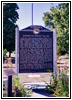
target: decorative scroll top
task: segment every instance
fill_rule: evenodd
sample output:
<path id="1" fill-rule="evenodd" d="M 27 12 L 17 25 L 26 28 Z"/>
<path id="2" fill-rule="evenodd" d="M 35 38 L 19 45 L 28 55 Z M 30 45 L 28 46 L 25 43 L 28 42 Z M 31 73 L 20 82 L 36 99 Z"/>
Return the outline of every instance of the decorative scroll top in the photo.
<path id="1" fill-rule="evenodd" d="M 39 34 L 40 33 L 40 29 L 37 27 L 35 27 L 33 31 L 34 34 Z"/>

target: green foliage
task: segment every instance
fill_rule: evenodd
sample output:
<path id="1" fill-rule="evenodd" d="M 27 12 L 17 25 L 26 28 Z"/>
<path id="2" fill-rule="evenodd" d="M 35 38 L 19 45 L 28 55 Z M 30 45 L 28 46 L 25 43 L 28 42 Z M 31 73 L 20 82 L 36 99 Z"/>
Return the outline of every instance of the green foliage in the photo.
<path id="1" fill-rule="evenodd" d="M 55 92 L 54 90 L 54 95 L 57 97 L 68 97 L 69 95 L 69 76 L 67 75 L 63 72 L 60 73 L 62 74 L 58 77 L 57 82 L 58 82 L 56 88 Z"/>
<path id="2" fill-rule="evenodd" d="M 4 95 L 3 93 L 3 97 L 8 97 L 8 94 L 6 92 Z"/>
<path id="3" fill-rule="evenodd" d="M 53 83 L 54 87 L 56 87 L 58 83 L 58 80 L 56 76 L 52 73 Z"/>
<path id="4" fill-rule="evenodd" d="M 62 75 L 62 78 L 58 80 L 58 82 L 55 92 L 54 90 L 54 95 L 57 97 L 68 97 L 69 95 L 69 83 L 68 76 Z"/>
<path id="5" fill-rule="evenodd" d="M 31 91 L 24 87 L 24 86 L 21 82 L 20 84 L 20 79 L 21 78 L 17 77 L 15 79 L 14 77 L 13 84 L 14 88 L 15 86 L 15 91 L 14 96 L 17 97 L 25 97 L 30 96 L 28 95 L 32 92 Z"/>
<path id="6" fill-rule="evenodd" d="M 54 93 L 54 88 L 55 88 L 53 84 L 48 85 L 47 83 L 46 88 L 46 92 L 49 93 Z"/>
<path id="7" fill-rule="evenodd" d="M 61 4 L 60 4 L 56 7 L 55 8 L 53 7 L 51 8 L 51 12 L 48 12 L 44 13 L 44 17 L 43 18 L 45 25 L 46 26 L 51 25 L 53 30 L 53 27 L 56 27 L 57 31 L 57 51 L 58 55 L 65 55 L 63 54 L 68 53 L 69 49 L 69 4 L 67 3 L 63 3 Z"/>
<path id="8" fill-rule="evenodd" d="M 48 69 L 49 70 L 45 70 L 48 72 L 52 72 L 52 70 Z"/>
<path id="9" fill-rule="evenodd" d="M 16 3 L 4 3 L 3 6 L 3 47 L 5 50 L 5 48 L 11 53 L 14 49 L 15 51 L 15 24 L 18 18 L 18 14 L 17 11 L 18 7 Z"/>
<path id="10" fill-rule="evenodd" d="M 48 93 L 53 93 L 55 95 L 53 96 L 60 97 L 68 97 L 69 95 L 69 76 L 67 76 L 63 71 L 59 77 L 58 75 L 58 79 L 53 73 L 52 76 L 53 80 L 52 84 L 51 82 L 49 86 L 47 83 L 46 90 Z"/>
<path id="11" fill-rule="evenodd" d="M 54 93 L 54 91 L 56 87 L 58 82 L 56 81 L 58 81 L 55 75 L 52 73 L 52 76 L 53 82 L 50 82 L 49 86 L 47 83 L 46 87 L 46 91 L 49 93 Z M 52 81 L 52 80 L 51 79 L 51 81 Z"/>
<path id="12" fill-rule="evenodd" d="M 3 62 L 5 60 L 7 56 L 6 57 L 7 49 L 4 49 L 3 52 Z"/>

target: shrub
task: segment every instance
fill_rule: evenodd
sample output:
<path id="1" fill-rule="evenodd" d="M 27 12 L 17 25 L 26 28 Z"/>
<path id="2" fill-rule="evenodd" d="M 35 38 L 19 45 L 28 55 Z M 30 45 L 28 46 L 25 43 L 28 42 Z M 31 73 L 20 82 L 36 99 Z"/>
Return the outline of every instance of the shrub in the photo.
<path id="1" fill-rule="evenodd" d="M 30 96 L 28 95 L 32 92 L 30 91 L 26 88 L 24 86 L 21 82 L 20 84 L 20 79 L 21 78 L 17 77 L 13 80 L 13 85 L 15 90 L 14 95 L 16 97 L 25 97 Z"/>
<path id="2" fill-rule="evenodd" d="M 69 76 L 62 72 L 60 77 L 58 79 L 58 83 L 56 87 L 56 90 L 54 91 L 54 95 L 58 97 L 58 96 L 63 97 L 68 97 L 69 95 Z"/>
<path id="3" fill-rule="evenodd" d="M 7 49 L 4 49 L 3 52 L 3 62 L 5 60 L 7 56 L 6 57 Z"/>
<path id="4" fill-rule="evenodd" d="M 54 93 L 54 88 L 53 84 L 48 85 L 47 83 L 46 88 L 46 92 L 49 93 Z"/>
<path id="5" fill-rule="evenodd" d="M 69 77 L 70 76 L 66 75 L 63 71 L 60 76 L 56 77 L 53 73 L 52 76 L 53 82 L 48 85 L 47 83 L 46 87 L 46 91 L 49 93 L 53 93 L 55 95 L 53 96 L 60 97 L 68 97 L 69 95 Z"/>

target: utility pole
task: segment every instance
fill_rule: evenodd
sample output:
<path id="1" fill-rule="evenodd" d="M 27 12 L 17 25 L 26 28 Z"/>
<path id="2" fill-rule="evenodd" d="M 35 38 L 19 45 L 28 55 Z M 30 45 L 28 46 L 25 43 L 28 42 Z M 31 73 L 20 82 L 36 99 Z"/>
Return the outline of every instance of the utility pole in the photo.
<path id="1" fill-rule="evenodd" d="M 32 26 L 33 24 L 33 2 L 32 4 Z"/>

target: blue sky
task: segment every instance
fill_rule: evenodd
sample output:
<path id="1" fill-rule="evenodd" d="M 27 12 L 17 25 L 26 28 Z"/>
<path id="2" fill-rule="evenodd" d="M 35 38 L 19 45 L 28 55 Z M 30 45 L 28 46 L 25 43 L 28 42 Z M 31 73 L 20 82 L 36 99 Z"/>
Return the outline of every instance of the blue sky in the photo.
<path id="1" fill-rule="evenodd" d="M 19 16 L 19 18 L 17 22 L 16 23 L 19 27 L 19 29 L 22 29 L 28 26 L 32 25 L 32 4 L 30 3 L 17 3 L 19 7 L 18 11 L 17 9 Z M 50 12 L 50 9 L 53 5 L 54 7 L 58 5 L 58 3 L 33 3 L 33 25 L 40 25 L 45 26 L 44 23 L 43 19 L 42 19 L 44 15 L 45 12 Z"/>

